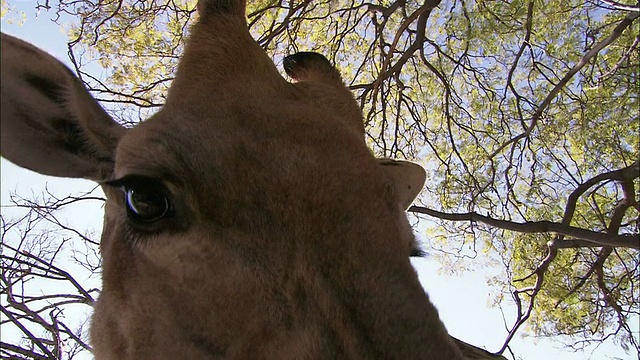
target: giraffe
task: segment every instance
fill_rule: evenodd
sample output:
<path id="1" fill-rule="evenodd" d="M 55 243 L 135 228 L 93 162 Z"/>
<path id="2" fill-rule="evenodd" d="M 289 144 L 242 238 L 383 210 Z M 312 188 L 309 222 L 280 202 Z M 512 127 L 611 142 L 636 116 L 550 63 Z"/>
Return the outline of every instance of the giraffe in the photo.
<path id="1" fill-rule="evenodd" d="M 198 3 L 199 20 L 193 27 L 163 108 L 133 128 L 125 128 L 111 118 L 69 69 L 44 51 L 9 35 L 2 34 L 1 153 L 9 161 L 42 174 L 92 180 L 100 184 L 107 198 L 101 244 L 103 289 L 95 306 L 90 333 L 95 358 L 107 359 L 462 359 L 461 355 L 420 284 L 408 258 L 415 242 L 404 212 L 425 182 L 424 170 L 413 163 L 376 159 L 365 144 L 361 112 L 338 72 L 321 54 L 298 53 L 285 58 L 284 69 L 294 82 L 286 80 L 260 46 L 249 36 L 243 0 L 211 0 Z"/>

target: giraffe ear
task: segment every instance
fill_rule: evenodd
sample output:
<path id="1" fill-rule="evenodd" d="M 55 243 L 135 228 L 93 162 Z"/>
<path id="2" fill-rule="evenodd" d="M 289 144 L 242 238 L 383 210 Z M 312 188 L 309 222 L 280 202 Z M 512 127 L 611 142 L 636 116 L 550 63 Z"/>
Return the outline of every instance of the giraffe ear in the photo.
<path id="1" fill-rule="evenodd" d="M 1 155 L 17 165 L 48 175 L 89 179 L 98 181 L 107 179 L 113 171 L 115 149 L 125 129 L 114 121 L 110 117 L 84 87 L 79 79 L 58 60 L 30 44 L 3 33 L 1 39 L 1 143 Z"/>
<path id="2" fill-rule="evenodd" d="M 412 162 L 399 160 L 385 159 L 378 159 L 379 163 L 384 173 L 394 184 L 400 200 L 400 204 L 404 210 L 408 209 L 411 205 L 422 189 L 426 180 L 426 173 L 422 166 Z"/>

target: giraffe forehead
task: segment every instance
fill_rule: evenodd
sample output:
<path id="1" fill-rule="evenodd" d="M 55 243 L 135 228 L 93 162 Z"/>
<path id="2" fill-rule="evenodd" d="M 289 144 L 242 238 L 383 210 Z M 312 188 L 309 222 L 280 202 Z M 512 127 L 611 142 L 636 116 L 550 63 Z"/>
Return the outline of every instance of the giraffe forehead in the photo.
<path id="1" fill-rule="evenodd" d="M 162 167 L 173 168 L 177 171 L 200 166 L 204 163 L 219 163 L 229 159 L 236 161 L 235 166 L 242 166 L 247 162 L 255 166 L 277 163 L 281 164 L 303 162 L 310 166 L 323 166 L 319 158 L 329 159 L 336 164 L 352 162 L 354 157 L 368 161 L 374 160 L 360 136 L 339 114 L 310 104 L 306 97 L 289 98 L 283 96 L 277 99 L 238 106 L 217 107 L 210 104 L 206 109 L 199 107 L 177 109 L 173 107 L 166 108 L 151 118 L 132 129 L 123 137 L 117 151 L 117 167 L 137 167 L 157 163 Z"/>

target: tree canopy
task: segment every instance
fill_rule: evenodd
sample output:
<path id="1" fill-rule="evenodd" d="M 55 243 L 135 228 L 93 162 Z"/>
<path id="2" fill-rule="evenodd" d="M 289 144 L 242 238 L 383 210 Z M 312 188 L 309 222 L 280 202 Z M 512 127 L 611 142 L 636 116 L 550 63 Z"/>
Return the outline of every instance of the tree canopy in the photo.
<path id="1" fill-rule="evenodd" d="M 511 337 L 523 332 L 546 337 L 566 335 L 567 346 L 575 348 L 610 341 L 640 355 L 639 329 L 640 243 L 640 83 L 640 6 L 634 1 L 587 0 L 439 1 L 388 1 L 366 2 L 349 0 L 289 1 L 248 1 L 248 21 L 254 38 L 279 63 L 285 55 L 302 50 L 322 53 L 338 66 L 364 113 L 367 142 L 377 156 L 410 159 L 427 168 L 427 183 L 417 204 L 410 209 L 426 251 L 459 270 L 487 265 L 501 269 L 491 280 L 497 290 L 494 302 L 515 302 L 517 313 L 501 349 L 490 349 L 506 355 Z M 38 7 L 52 18 L 72 19 L 69 34 L 69 57 L 78 76 L 115 118 L 126 124 L 138 123 L 162 106 L 195 13 L 195 1 L 39 1 Z M 36 218 L 72 232 L 68 237 L 84 245 L 78 262 L 93 273 L 98 267 L 95 256 L 87 262 L 87 254 L 97 253 L 97 240 L 58 221 L 55 212 L 64 204 L 90 196 L 86 194 L 72 199 L 51 199 L 44 203 L 16 197 L 14 203 L 32 210 L 19 220 L 2 217 L 2 323 L 28 321 L 41 325 L 41 334 L 24 342 L 5 345 L 1 354 L 18 358 L 61 354 L 60 341 L 75 342 L 72 354 L 89 348 L 79 329 L 71 329 L 49 313 L 67 304 L 91 305 L 98 292 L 84 288 L 69 272 L 59 267 L 56 248 L 38 245 L 49 239 L 41 233 L 29 233 Z M 69 295 L 49 306 L 38 305 L 24 291 L 24 283 L 33 278 L 55 278 L 72 285 Z M 13 16 L 11 0 L 2 1 L 2 17 Z"/>

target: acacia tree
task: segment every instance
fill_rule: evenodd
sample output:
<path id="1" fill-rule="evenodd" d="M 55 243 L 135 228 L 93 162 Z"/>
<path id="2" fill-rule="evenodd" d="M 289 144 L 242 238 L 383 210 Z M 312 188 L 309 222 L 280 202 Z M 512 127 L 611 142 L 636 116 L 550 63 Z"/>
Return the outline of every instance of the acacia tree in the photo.
<path id="1" fill-rule="evenodd" d="M 495 303 L 513 301 L 517 312 L 499 354 L 505 353 L 513 336 L 524 330 L 541 337 L 567 335 L 566 346 L 577 348 L 610 340 L 631 351 L 640 353 L 637 323 L 640 309 L 637 288 L 640 278 L 639 269 L 640 127 L 638 70 L 640 66 L 639 4 L 597 0 L 493 1 L 306 1 L 249 1 L 248 20 L 255 39 L 279 62 L 284 55 L 300 50 L 320 51 L 337 64 L 363 110 L 369 144 L 377 156 L 412 159 L 427 168 L 428 179 L 419 204 L 410 209 L 428 241 L 424 246 L 442 262 L 464 267 L 487 261 L 504 269 L 491 282 L 500 290 Z M 76 73 L 116 119 L 129 124 L 137 123 L 161 106 L 195 13 L 195 1 L 133 1 L 105 0 L 98 3 L 84 1 L 41 2 L 37 5 L 55 15 L 75 18 L 70 34 L 69 55 Z M 38 324 L 41 328 L 37 336 L 25 325 L 26 342 L 4 345 L 3 353 L 18 357 L 28 351 L 32 357 L 62 354 L 60 343 L 73 343 L 72 350 L 89 349 L 81 333 L 58 320 L 59 304 L 91 304 L 97 293 L 82 287 L 73 274 L 56 266 L 57 249 L 64 247 L 67 238 L 32 232 L 33 221 L 45 221 L 88 245 L 83 253 L 96 253 L 96 241 L 60 222 L 51 210 L 76 199 L 50 199 L 43 204 L 24 199 L 15 202 L 31 210 L 23 219 L 3 219 L 3 322 Z M 62 279 L 76 290 L 41 307 L 30 297 L 16 297 L 16 290 L 32 277 Z M 109 72 L 98 78 L 87 64 L 96 61 Z M 98 268 L 94 257 L 80 261 L 91 272 Z M 58 245 L 38 246 L 39 252 L 25 247 L 48 243 Z M 18 226 L 17 239 L 5 238 Z"/>

